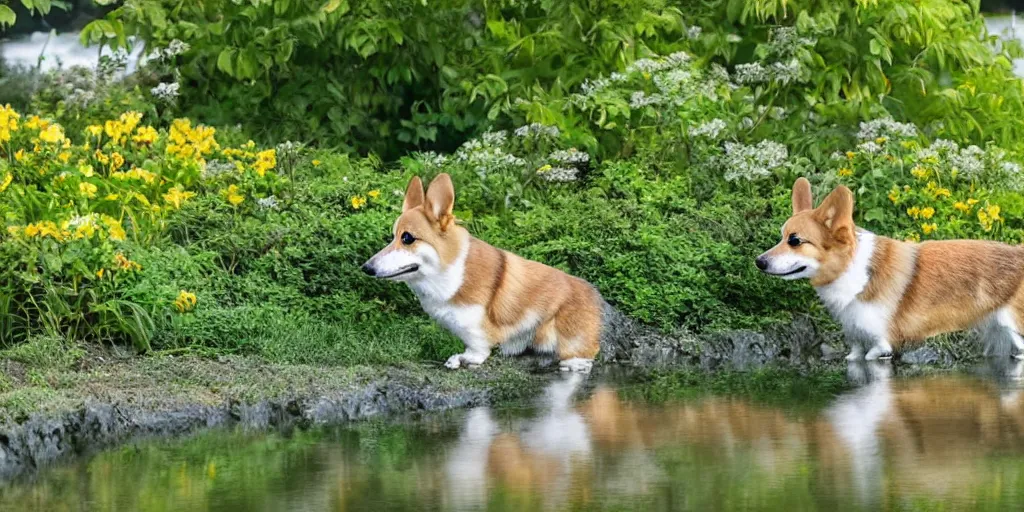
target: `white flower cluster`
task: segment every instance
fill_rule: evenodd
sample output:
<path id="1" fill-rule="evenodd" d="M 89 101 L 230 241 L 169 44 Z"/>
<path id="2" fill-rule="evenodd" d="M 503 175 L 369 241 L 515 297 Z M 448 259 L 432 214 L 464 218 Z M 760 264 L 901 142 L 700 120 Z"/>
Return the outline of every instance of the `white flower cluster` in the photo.
<path id="1" fill-rule="evenodd" d="M 278 158 L 281 159 L 294 156 L 300 152 L 304 148 L 304 144 L 300 142 L 286 141 L 285 142 L 278 144 L 275 148 Z"/>
<path id="2" fill-rule="evenodd" d="M 154 52 L 154 57 L 159 60 L 168 60 L 188 52 L 191 48 L 189 44 L 177 39 L 175 39 L 170 42 L 166 48 L 158 49 Z"/>
<path id="3" fill-rule="evenodd" d="M 883 148 L 880 144 L 876 143 L 873 139 L 862 143 L 857 146 L 858 149 L 869 154 L 875 154 L 881 152 Z"/>
<path id="4" fill-rule="evenodd" d="M 785 63 L 783 62 L 774 62 L 767 66 L 759 62 L 755 62 L 737 65 L 735 71 L 735 79 L 737 83 L 742 84 L 774 83 L 785 84 L 796 81 L 800 81 L 800 74 L 801 68 L 799 62 L 793 59 Z"/>
<path id="5" fill-rule="evenodd" d="M 692 137 L 705 137 L 711 139 L 718 139 L 722 131 L 724 131 L 727 127 L 726 122 L 717 118 L 700 125 L 689 130 L 689 135 Z"/>
<path id="6" fill-rule="evenodd" d="M 817 41 L 810 38 L 800 36 L 795 27 L 790 26 L 788 27 L 780 27 L 773 29 L 770 33 L 768 47 L 769 54 L 782 57 L 792 57 L 799 49 L 807 47 L 812 47 L 816 45 Z"/>
<path id="7" fill-rule="evenodd" d="M 590 161 L 590 157 L 588 153 L 579 150 L 575 148 L 570 148 L 567 150 L 558 150 L 553 152 L 549 155 L 548 159 L 557 163 L 565 165 L 574 165 L 585 164 Z"/>
<path id="8" fill-rule="evenodd" d="M 916 137 L 918 133 L 915 125 L 911 123 L 902 123 L 894 121 L 891 117 L 887 117 L 860 123 L 857 138 L 862 141 L 873 141 L 879 137 L 896 138 L 912 138 Z"/>
<path id="9" fill-rule="evenodd" d="M 544 125 L 539 123 L 532 123 L 532 124 L 519 127 L 514 132 L 515 136 L 522 138 L 544 136 L 552 138 L 557 138 L 560 134 L 558 127 Z"/>
<path id="10" fill-rule="evenodd" d="M 698 39 L 702 33 L 702 27 L 698 26 L 691 26 L 686 29 L 687 38 L 693 40 Z"/>
<path id="11" fill-rule="evenodd" d="M 730 142 L 725 142 L 725 153 L 721 163 L 726 169 L 724 177 L 727 181 L 747 180 L 752 181 L 771 176 L 773 170 L 785 164 L 788 157 L 788 151 L 785 145 L 769 140 L 763 140 L 755 145 L 748 145 Z"/>
<path id="12" fill-rule="evenodd" d="M 170 103 L 175 101 L 179 95 L 180 91 L 180 84 L 176 82 L 171 82 L 169 83 L 161 83 L 151 89 L 151 93 L 154 97 L 156 99 L 163 102 Z"/>
<path id="13" fill-rule="evenodd" d="M 685 52 L 680 51 L 671 54 L 665 57 L 660 57 L 640 59 L 634 62 L 626 68 L 626 74 L 641 73 L 647 73 L 651 74 L 679 67 L 688 63 L 692 58 Z"/>
<path id="14" fill-rule="evenodd" d="M 429 170 L 441 170 L 448 161 L 448 156 L 431 151 L 415 154 L 415 159 L 422 163 L 425 168 Z"/>
<path id="15" fill-rule="evenodd" d="M 506 152 L 502 147 L 507 138 L 507 134 L 501 131 L 485 133 L 481 138 L 468 141 L 462 145 L 455 155 L 457 161 L 470 165 L 479 175 L 484 176 L 496 172 L 505 171 L 511 169 L 521 170 L 526 165 L 526 161 Z"/>
<path id="16" fill-rule="evenodd" d="M 207 161 L 201 172 L 201 176 L 203 179 L 212 180 L 224 174 L 236 171 L 237 169 L 234 163 L 227 161 L 213 160 L 211 161 Z"/>
<path id="17" fill-rule="evenodd" d="M 272 195 L 265 198 L 260 198 L 256 200 L 257 204 L 260 209 L 269 210 L 277 210 L 279 207 L 279 203 L 276 196 Z"/>
<path id="18" fill-rule="evenodd" d="M 631 96 L 629 104 L 631 108 L 636 109 L 645 107 L 651 105 L 657 105 L 665 102 L 665 98 L 658 94 L 653 94 L 649 95 L 643 91 L 634 91 Z"/>
<path id="19" fill-rule="evenodd" d="M 551 182 L 562 182 L 560 183 L 576 181 L 578 178 L 578 170 L 574 168 L 556 167 L 538 169 L 538 174 L 543 180 Z"/>

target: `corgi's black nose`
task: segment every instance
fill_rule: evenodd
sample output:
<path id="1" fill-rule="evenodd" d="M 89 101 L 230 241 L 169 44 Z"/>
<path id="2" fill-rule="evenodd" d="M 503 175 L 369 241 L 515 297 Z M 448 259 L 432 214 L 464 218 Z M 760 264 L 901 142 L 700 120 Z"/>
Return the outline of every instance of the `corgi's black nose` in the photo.
<path id="1" fill-rule="evenodd" d="M 768 267 L 768 258 L 762 255 L 755 259 L 755 263 L 758 269 L 765 271 Z"/>
<path id="2" fill-rule="evenodd" d="M 363 264 L 361 268 L 364 273 L 370 276 L 376 276 L 376 272 L 374 268 L 367 263 L 368 264 Z"/>

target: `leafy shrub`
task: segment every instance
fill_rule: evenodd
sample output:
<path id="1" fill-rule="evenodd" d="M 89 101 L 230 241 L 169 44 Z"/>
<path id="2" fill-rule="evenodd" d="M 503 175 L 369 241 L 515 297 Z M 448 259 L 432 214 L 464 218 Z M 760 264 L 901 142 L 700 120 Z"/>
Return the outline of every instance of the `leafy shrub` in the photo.
<path id="1" fill-rule="evenodd" d="M 0 273 L 0 303 L 4 311 L 0 338 L 9 343 L 37 331 L 53 335 L 65 335 L 74 339 L 117 340 L 128 338 L 144 349 L 155 328 L 154 313 L 173 304 L 181 313 L 191 309 L 195 301 L 189 292 L 181 292 L 178 303 L 171 302 L 175 297 L 137 301 L 124 293 L 143 268 L 131 258 L 138 249 L 163 241 L 168 217 L 200 193 L 221 198 L 216 208 L 238 217 L 257 208 L 251 198 L 270 195 L 282 184 L 275 172 L 276 150 L 256 151 L 254 144 L 221 149 L 213 128 L 192 125 L 188 119 L 176 120 L 166 132 L 142 124 L 143 115 L 132 111 L 86 128 L 75 145 L 60 125 L 34 115 L 24 118 L 10 107 L 0 107 L 0 211 L 7 222 L 0 245 L 5 264 Z M 224 170 L 214 176 L 212 169 Z"/>

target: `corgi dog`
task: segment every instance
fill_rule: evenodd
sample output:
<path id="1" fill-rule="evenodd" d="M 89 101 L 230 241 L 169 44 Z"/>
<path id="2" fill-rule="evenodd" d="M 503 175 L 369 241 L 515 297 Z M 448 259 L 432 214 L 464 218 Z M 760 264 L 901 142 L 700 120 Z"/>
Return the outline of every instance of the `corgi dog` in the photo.
<path id="1" fill-rule="evenodd" d="M 599 349 L 603 302 L 597 290 L 587 282 L 556 269 L 496 248 L 474 237 L 456 222 L 453 212 L 455 195 L 451 177 L 441 173 L 431 183 L 425 194 L 420 178 L 414 176 L 408 185 L 401 213 L 393 227 L 393 241 L 361 266 L 364 272 L 374 277 L 405 282 L 418 298 L 424 310 L 434 319 L 463 341 L 466 351 L 450 357 L 444 365 L 451 369 L 482 364 L 496 347 L 506 354 L 519 354 L 529 347 L 538 352 L 555 353 L 561 370 L 588 372 Z"/>
<path id="2" fill-rule="evenodd" d="M 986 343 L 985 354 L 1024 358 L 1024 341 L 1019 333 L 1024 332 L 1024 248 L 988 241 L 957 240 L 914 243 L 887 238 L 856 227 L 853 220 L 854 200 L 852 192 L 843 185 L 834 189 L 817 208 L 813 208 L 810 183 L 799 177 L 792 189 L 792 215 L 783 225 L 781 242 L 757 258 L 756 265 L 762 272 L 788 280 L 809 279 L 823 303 L 842 327 L 851 347 L 847 360 L 890 358 L 893 352 L 935 335 L 976 327 L 981 328 Z"/>

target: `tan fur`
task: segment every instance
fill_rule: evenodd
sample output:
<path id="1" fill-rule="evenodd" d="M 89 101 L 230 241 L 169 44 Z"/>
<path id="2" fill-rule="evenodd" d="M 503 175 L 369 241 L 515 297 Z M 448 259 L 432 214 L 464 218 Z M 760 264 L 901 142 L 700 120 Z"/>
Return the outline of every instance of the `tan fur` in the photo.
<path id="1" fill-rule="evenodd" d="M 876 235 L 867 284 L 857 297 L 861 302 L 890 304 L 895 312 L 890 321 L 888 342 L 896 349 L 935 335 L 971 328 L 1002 307 L 1009 305 L 1014 314 L 1018 333 L 1024 332 L 1024 248 L 995 242 L 963 240 L 916 243 L 899 241 Z M 764 254 L 769 257 L 780 257 L 791 252 L 820 262 L 820 269 L 810 280 L 815 288 L 830 284 L 846 272 L 858 250 L 853 219 L 853 196 L 846 187 L 837 187 L 817 208 L 812 209 L 809 183 L 801 177 L 793 187 L 793 216 L 784 224 L 781 242 Z M 808 243 L 793 247 L 786 242 L 792 233 Z"/>
<path id="2" fill-rule="evenodd" d="M 454 305 L 479 305 L 485 308 L 483 327 L 492 346 L 496 347 L 510 340 L 522 323 L 532 315 L 539 317 L 540 322 L 535 332 L 533 346 L 540 351 L 554 351 L 560 360 L 577 358 L 592 359 L 598 354 L 602 314 L 602 301 L 596 289 L 584 280 L 569 275 L 557 269 L 496 248 L 471 236 L 467 230 L 456 223 L 453 215 L 454 191 L 449 175 L 441 174 L 431 184 L 424 197 L 420 178 L 413 178 L 408 187 L 402 213 L 393 227 L 395 240 L 379 254 L 394 250 L 415 250 L 418 244 L 427 244 L 437 252 L 445 266 L 452 265 L 468 243 L 468 253 L 462 285 L 449 302 Z M 417 239 L 411 246 L 404 246 L 400 238 L 406 231 Z"/>

